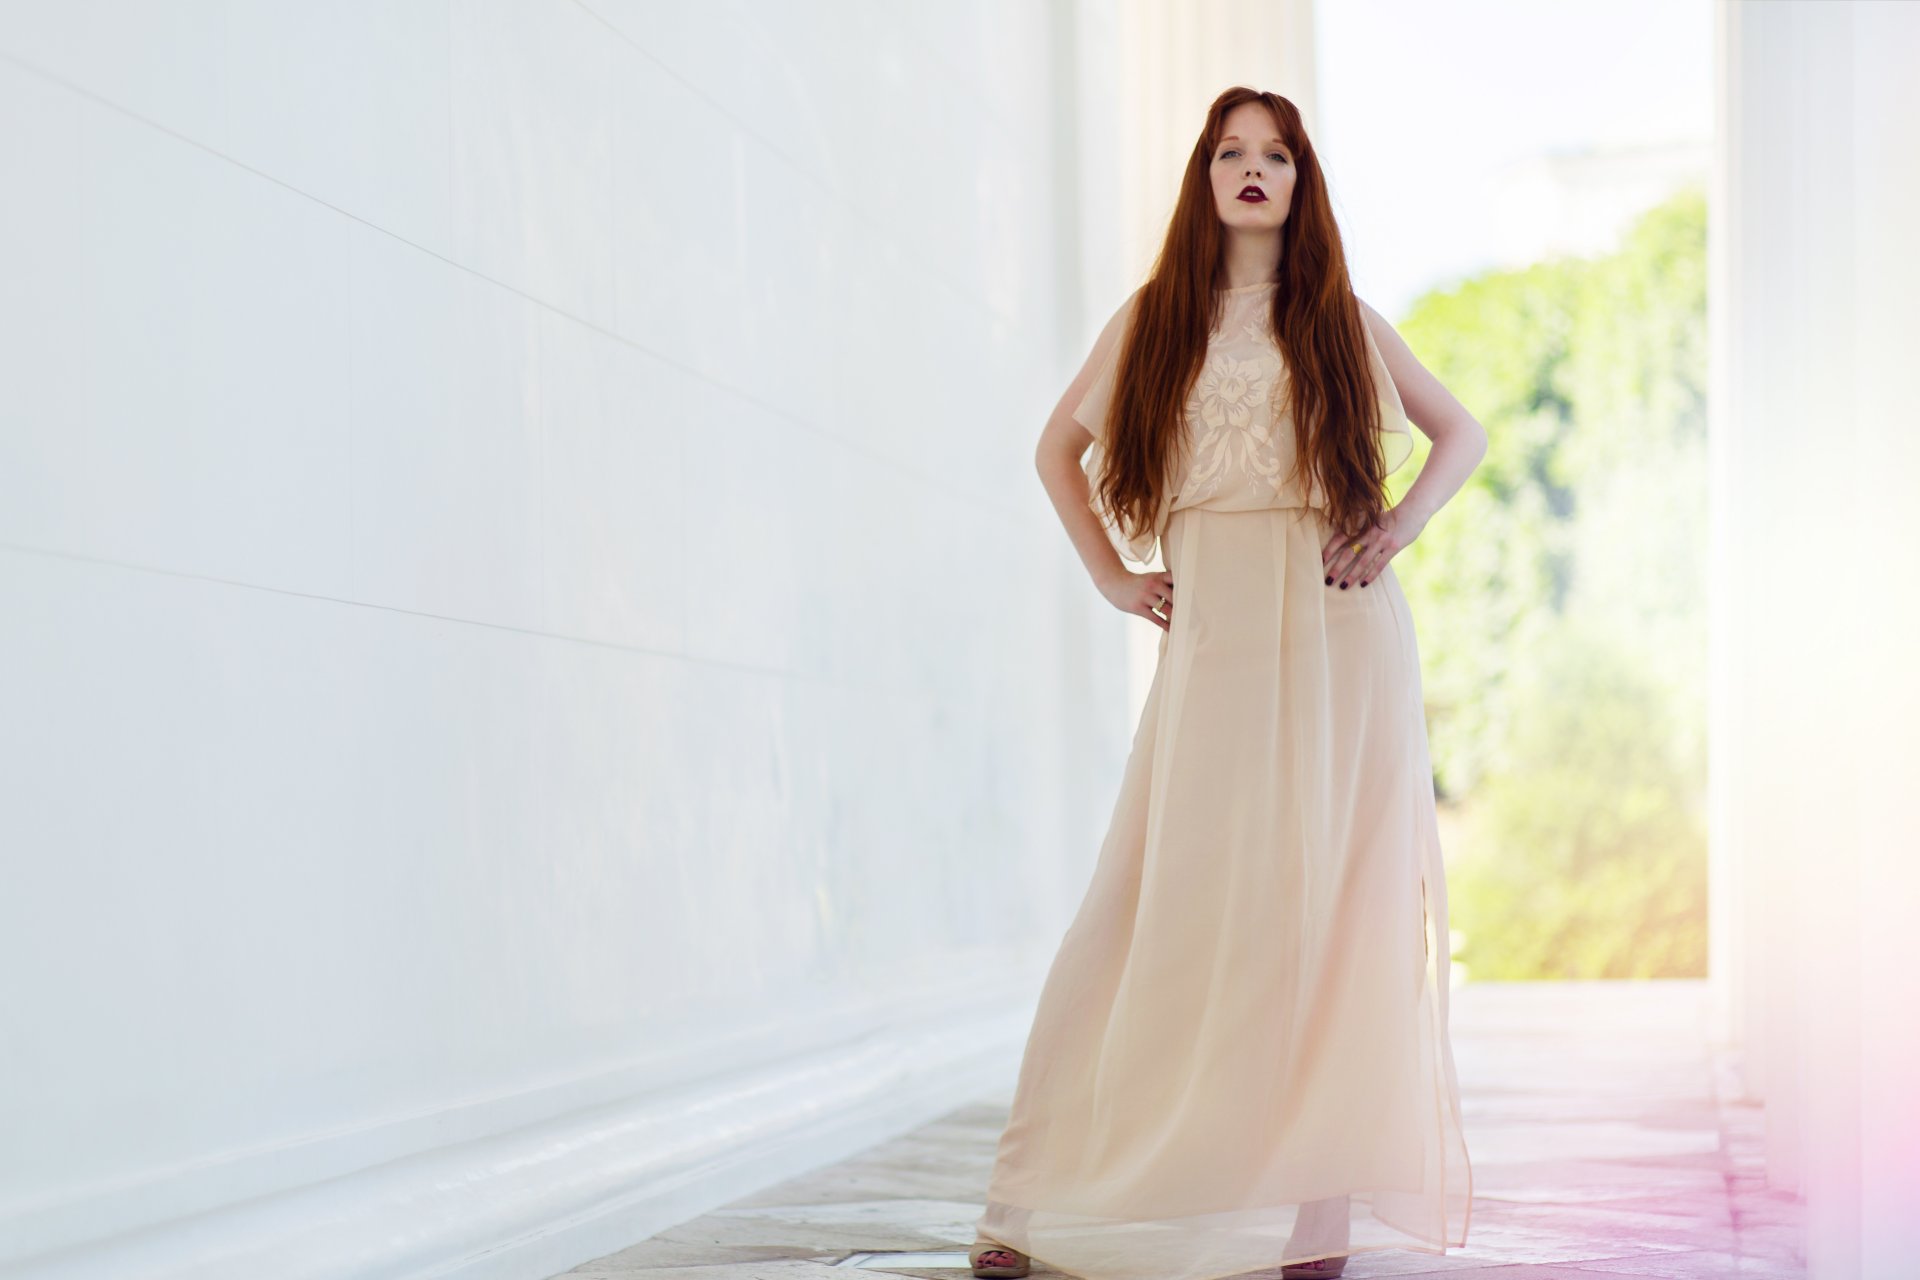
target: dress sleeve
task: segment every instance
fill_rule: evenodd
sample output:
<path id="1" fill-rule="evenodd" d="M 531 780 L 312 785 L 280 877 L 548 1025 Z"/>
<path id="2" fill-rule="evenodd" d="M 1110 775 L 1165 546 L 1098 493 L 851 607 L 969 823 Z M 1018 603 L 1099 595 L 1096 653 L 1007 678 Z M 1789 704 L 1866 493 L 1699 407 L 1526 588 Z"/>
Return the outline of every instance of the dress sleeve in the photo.
<path id="1" fill-rule="evenodd" d="M 1096 440 L 1104 440 L 1108 433 L 1108 417 L 1116 386 L 1117 364 L 1138 293 L 1137 289 L 1119 307 L 1096 338 L 1085 365 L 1093 370 L 1093 375 L 1072 414 L 1073 419 L 1093 434 Z"/>
<path id="2" fill-rule="evenodd" d="M 1369 363 L 1380 403 L 1379 438 L 1385 461 L 1385 474 L 1393 474 L 1412 454 L 1413 444 L 1410 424 L 1405 414 L 1403 403 L 1373 334 L 1372 328 L 1362 316 L 1362 323 Z"/>
<path id="3" fill-rule="evenodd" d="M 1125 300 L 1098 335 L 1085 364 L 1094 371 L 1071 416 L 1094 436 L 1094 440 L 1081 459 L 1082 471 L 1088 476 L 1090 495 L 1103 462 L 1109 431 L 1109 416 L 1116 388 L 1117 365 L 1138 293 L 1138 289 Z M 1109 513 L 1101 507 L 1096 497 L 1090 496 L 1089 506 L 1100 521 L 1110 541 L 1123 560 L 1145 567 L 1153 563 L 1160 525 L 1164 524 L 1168 501 L 1163 499 L 1161 513 L 1155 527 L 1129 539 Z"/>

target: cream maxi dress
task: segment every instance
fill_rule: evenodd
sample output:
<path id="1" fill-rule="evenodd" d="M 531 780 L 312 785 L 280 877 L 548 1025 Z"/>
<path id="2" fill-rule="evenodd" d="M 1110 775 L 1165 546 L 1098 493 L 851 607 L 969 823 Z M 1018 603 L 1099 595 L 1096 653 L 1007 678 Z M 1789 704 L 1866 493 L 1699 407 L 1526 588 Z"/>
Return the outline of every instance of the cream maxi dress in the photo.
<path id="1" fill-rule="evenodd" d="M 1471 1179 L 1448 1031 L 1449 956 L 1446 900 L 1413 620 L 1391 563 L 1366 588 L 1325 586 L 1320 550 L 1332 526 L 1288 474 L 1295 457 L 1284 360 L 1271 334 L 1271 283 L 1230 290 L 1185 415 L 1189 446 L 1156 529 L 1129 543 L 1109 524 L 1108 533 L 1132 561 L 1147 563 L 1158 535 L 1176 602 L 1091 884 L 1045 978 L 978 1233 L 1033 1255 L 1036 1265 L 1095 1280 L 1203 1280 L 1334 1253 L 1396 1248 L 1436 1253 L 1465 1244 Z M 1130 298 L 1100 337 L 1104 363 L 1073 416 L 1096 437 L 1083 467 L 1097 466 Z M 1389 470 L 1406 460 L 1413 441 L 1399 396 L 1368 332 Z"/>

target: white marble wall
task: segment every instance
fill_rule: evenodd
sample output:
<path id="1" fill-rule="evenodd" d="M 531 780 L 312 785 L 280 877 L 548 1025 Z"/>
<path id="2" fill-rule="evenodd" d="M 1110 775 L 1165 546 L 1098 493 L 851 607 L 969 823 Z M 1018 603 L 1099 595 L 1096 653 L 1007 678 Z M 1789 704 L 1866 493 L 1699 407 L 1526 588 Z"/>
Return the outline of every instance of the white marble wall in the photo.
<path id="1" fill-rule="evenodd" d="M 1023 1009 L 1085 880 L 1127 744 L 1125 628 L 1087 584 L 1031 470 L 1032 440 L 1122 283 L 1080 247 L 1077 130 L 1101 115 L 1075 65 L 1102 6 L 516 0 L 94 1 L 0 6 L 0 995 L 0 1275 L 539 1276 L 926 1118 L 1018 1051 Z"/>
<path id="2" fill-rule="evenodd" d="M 1768 1184 L 1805 1195 L 1808 1280 L 1908 1280 L 1920 1265 L 1920 1016 L 1913 919 L 1920 896 L 1920 668 L 1912 659 L 1920 626 L 1920 577 L 1912 569 L 1920 512 L 1908 491 L 1920 469 L 1912 374 L 1920 290 L 1920 84 L 1920 5 L 1738 2 L 1717 4 L 1720 118 L 1710 280 L 1714 341 L 1713 475 L 1712 973 L 1724 997 L 1723 1030 L 1742 1047 L 1747 1095 L 1766 1101 Z"/>

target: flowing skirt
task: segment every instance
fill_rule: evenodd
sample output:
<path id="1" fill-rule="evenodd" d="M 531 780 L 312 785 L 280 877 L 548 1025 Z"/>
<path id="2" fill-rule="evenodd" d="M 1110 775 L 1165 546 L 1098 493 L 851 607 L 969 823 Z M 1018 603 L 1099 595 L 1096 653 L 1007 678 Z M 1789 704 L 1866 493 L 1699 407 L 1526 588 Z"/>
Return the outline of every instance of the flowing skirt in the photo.
<path id="1" fill-rule="evenodd" d="M 1043 985 L 977 1230 L 1057 1270 L 1092 1280 L 1205 1280 L 1331 1254 L 1399 1247 L 1437 1254 L 1464 1244 L 1472 1190 L 1447 1024 L 1449 960 L 1445 888 L 1413 620 L 1391 564 L 1367 588 L 1325 586 L 1319 548 L 1332 530 L 1317 507 L 1173 511 L 1163 544 L 1176 602 L 1094 876 Z"/>

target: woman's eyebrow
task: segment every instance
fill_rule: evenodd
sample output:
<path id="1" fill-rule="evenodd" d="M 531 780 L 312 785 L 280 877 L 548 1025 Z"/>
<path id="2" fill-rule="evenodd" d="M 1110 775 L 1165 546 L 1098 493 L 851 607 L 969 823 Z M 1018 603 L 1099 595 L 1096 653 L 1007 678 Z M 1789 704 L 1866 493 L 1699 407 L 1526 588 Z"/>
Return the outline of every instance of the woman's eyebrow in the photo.
<path id="1" fill-rule="evenodd" d="M 1238 135 L 1228 135 L 1221 139 L 1222 142 L 1241 140 Z M 1284 139 L 1274 138 L 1269 141 L 1274 145 L 1278 145 L 1285 149 Z"/>

